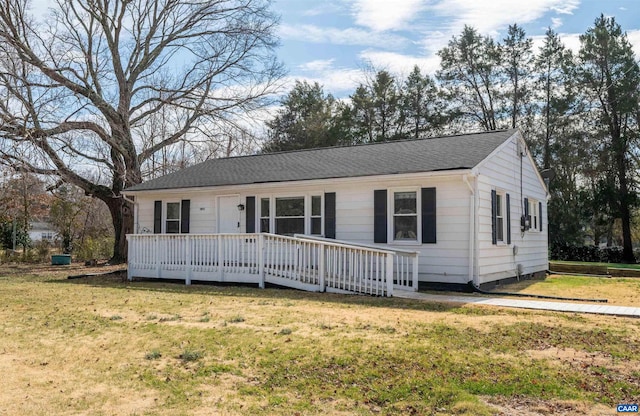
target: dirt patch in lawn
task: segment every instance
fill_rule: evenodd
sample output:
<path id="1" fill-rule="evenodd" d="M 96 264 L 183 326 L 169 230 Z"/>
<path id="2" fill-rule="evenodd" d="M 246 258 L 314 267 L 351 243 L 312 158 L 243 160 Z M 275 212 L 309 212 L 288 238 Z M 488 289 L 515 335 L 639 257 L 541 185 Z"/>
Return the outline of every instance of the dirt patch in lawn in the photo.
<path id="1" fill-rule="evenodd" d="M 483 400 L 496 410 L 495 416 L 539 416 L 562 415 L 605 416 L 603 415 L 616 415 L 615 407 L 600 405 L 602 404 L 590 405 L 581 402 L 571 401 L 542 400 L 524 397 L 513 397 L 509 398 L 501 397 L 484 397 Z"/>

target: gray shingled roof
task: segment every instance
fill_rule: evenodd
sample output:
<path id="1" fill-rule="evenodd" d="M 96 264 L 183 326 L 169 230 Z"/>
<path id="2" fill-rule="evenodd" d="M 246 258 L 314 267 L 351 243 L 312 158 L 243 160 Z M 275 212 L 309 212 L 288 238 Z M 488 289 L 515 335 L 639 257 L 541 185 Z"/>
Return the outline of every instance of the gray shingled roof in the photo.
<path id="1" fill-rule="evenodd" d="M 438 171 L 473 168 L 518 130 L 507 130 L 425 139 L 387 142 L 354 146 L 325 148 L 236 157 L 210 160 L 176 172 L 130 187 L 125 191 L 139 191 L 263 183 L 394 174 Z"/>

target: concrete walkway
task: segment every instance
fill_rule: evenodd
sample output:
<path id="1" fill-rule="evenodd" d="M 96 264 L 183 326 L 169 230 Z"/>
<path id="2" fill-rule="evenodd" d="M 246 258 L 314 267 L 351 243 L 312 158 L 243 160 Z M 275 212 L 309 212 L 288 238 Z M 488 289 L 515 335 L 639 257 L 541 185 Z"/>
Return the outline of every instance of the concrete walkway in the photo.
<path id="1" fill-rule="evenodd" d="M 609 305 L 605 303 L 574 303 L 516 299 L 494 297 L 496 298 L 472 295 L 466 296 L 460 296 L 440 295 L 398 290 L 394 290 L 393 297 L 421 300 L 444 303 L 452 303 L 496 306 L 514 308 L 531 309 L 564 312 L 581 313 L 587 313 L 640 318 L 640 307 L 632 307 Z"/>

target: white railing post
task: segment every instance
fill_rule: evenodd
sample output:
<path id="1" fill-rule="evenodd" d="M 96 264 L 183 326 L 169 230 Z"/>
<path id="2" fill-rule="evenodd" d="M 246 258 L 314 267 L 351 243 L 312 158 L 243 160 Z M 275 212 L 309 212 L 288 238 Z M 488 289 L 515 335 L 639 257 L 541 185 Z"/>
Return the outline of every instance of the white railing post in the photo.
<path id="1" fill-rule="evenodd" d="M 154 239 L 154 243 L 156 250 L 155 249 L 156 254 L 155 258 L 156 274 L 156 278 L 160 278 L 161 276 L 161 251 L 159 245 L 159 235 L 156 235 Z"/>
<path id="2" fill-rule="evenodd" d="M 191 247 L 191 236 L 187 235 L 184 243 L 186 244 L 185 251 L 185 255 L 186 259 L 185 260 L 186 274 L 185 285 L 191 285 L 192 271 L 192 266 L 193 260 L 192 262 Z"/>
<path id="3" fill-rule="evenodd" d="M 262 234 L 258 234 L 258 256 L 259 278 L 259 287 L 263 289 L 265 288 L 265 255 L 264 251 L 265 249 L 264 244 L 264 240 L 265 236 Z"/>
<path id="4" fill-rule="evenodd" d="M 325 272 L 326 268 L 325 263 L 325 245 L 318 245 L 319 254 L 318 257 L 318 279 L 320 288 L 320 292 L 325 292 L 326 288 L 325 277 Z"/>
<path id="5" fill-rule="evenodd" d="M 132 281 L 132 274 L 131 259 L 135 259 L 136 251 L 133 246 L 138 240 L 134 237 L 136 236 L 130 236 L 133 238 L 129 239 L 130 235 L 127 235 L 126 237 L 128 241 L 128 250 L 127 257 L 128 261 L 127 272 L 127 277 L 128 281 Z"/>
<path id="6" fill-rule="evenodd" d="M 223 257 L 223 253 L 224 235 L 219 234 L 217 237 L 218 246 L 217 247 L 217 257 L 218 271 L 219 277 L 221 281 L 224 281 L 224 271 L 223 263 L 224 265 Z"/>
<path id="7" fill-rule="evenodd" d="M 419 287 L 419 254 L 415 254 L 415 255 L 411 257 L 413 262 L 412 279 L 412 285 L 413 291 L 418 291 Z"/>
<path id="8" fill-rule="evenodd" d="M 390 297 L 393 295 L 393 254 L 387 252 L 386 257 L 386 276 L 387 292 L 387 296 Z"/>

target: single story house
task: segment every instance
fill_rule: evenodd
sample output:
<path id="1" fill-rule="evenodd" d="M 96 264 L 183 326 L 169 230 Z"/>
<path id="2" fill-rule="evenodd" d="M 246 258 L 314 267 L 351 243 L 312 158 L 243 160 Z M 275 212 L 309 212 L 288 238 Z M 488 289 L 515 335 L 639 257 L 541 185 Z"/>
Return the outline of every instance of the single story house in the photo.
<path id="1" fill-rule="evenodd" d="M 210 160 L 126 189 L 123 194 L 135 201 L 135 228 L 138 234 L 170 234 L 269 233 L 283 235 L 313 235 L 347 243 L 371 245 L 385 249 L 411 250 L 418 253 L 417 275 L 420 282 L 464 285 L 471 283 L 477 287 L 489 287 L 500 281 L 544 273 L 548 268 L 547 211 L 548 193 L 519 129 L 452 136 L 263 154 Z"/>

